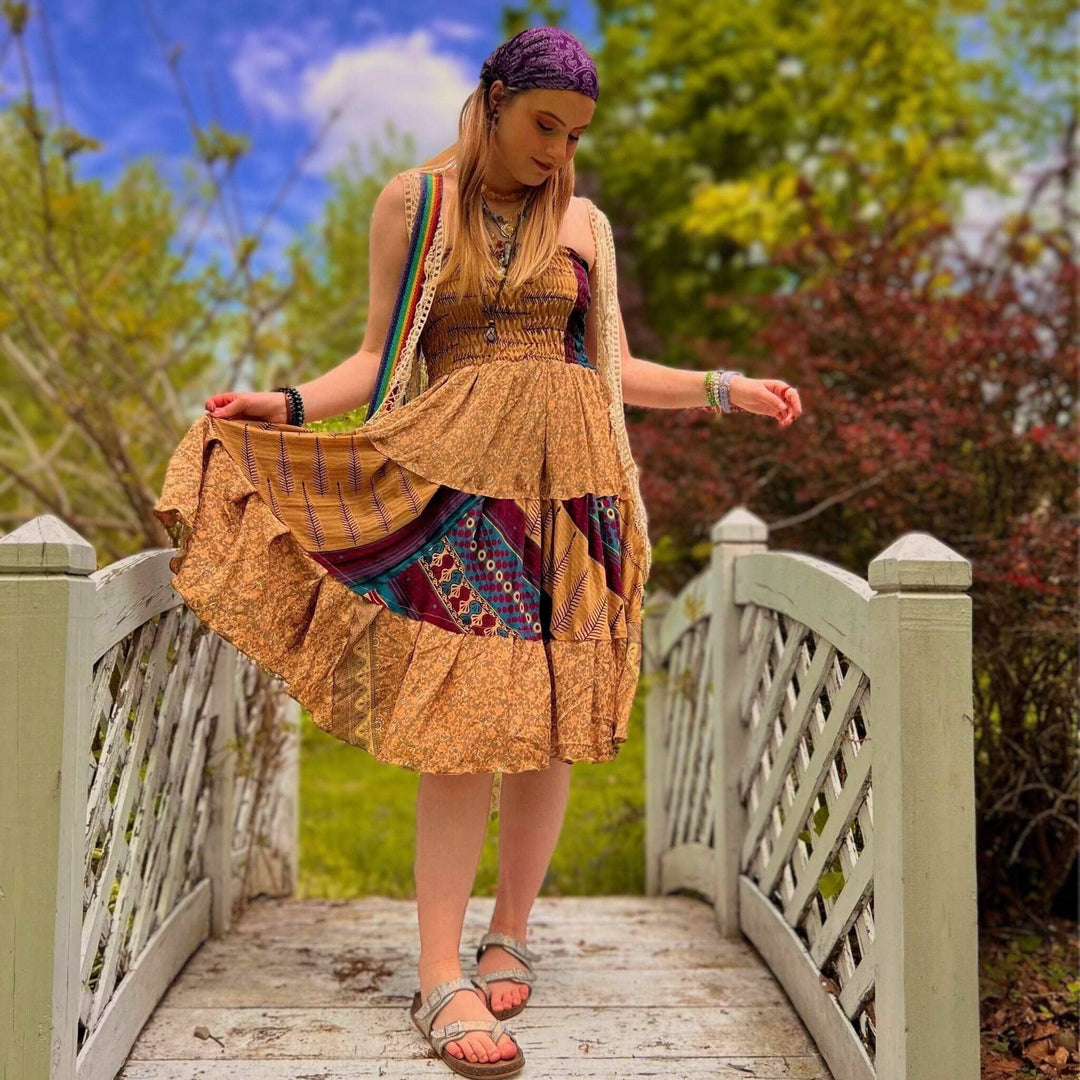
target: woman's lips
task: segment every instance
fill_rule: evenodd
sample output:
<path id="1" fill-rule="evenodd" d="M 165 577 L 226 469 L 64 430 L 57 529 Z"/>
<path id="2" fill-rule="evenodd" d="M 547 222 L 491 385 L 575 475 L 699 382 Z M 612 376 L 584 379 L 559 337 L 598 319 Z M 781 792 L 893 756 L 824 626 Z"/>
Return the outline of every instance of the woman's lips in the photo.
<path id="1" fill-rule="evenodd" d="M 548 172 L 552 171 L 553 167 L 545 164 L 534 157 L 532 160 L 542 171 Z"/>

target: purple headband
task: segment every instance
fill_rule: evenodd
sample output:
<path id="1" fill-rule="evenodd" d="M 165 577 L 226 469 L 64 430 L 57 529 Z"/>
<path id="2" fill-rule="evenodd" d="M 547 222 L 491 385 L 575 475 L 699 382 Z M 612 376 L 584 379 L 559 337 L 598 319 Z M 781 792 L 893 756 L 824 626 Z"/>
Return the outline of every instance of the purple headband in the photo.
<path id="1" fill-rule="evenodd" d="M 487 86 L 499 79 L 508 87 L 523 89 L 538 88 L 575 90 L 597 101 L 599 92 L 598 80 L 594 62 L 580 41 L 567 31 L 552 26 L 541 26 L 524 30 L 496 48 L 483 63 L 480 76 Z"/>

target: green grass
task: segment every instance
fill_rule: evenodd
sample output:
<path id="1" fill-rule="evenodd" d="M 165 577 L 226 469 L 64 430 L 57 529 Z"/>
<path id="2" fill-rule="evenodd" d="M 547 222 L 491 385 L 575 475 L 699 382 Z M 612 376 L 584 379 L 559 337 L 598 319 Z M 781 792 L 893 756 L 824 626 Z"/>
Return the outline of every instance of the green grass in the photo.
<path id="1" fill-rule="evenodd" d="M 379 762 L 365 751 L 347 744 L 316 728 L 306 710 L 303 715 L 300 790 L 300 862 L 297 898 L 345 898 L 372 894 L 408 899 L 415 895 L 413 875 L 416 797 L 420 774 Z M 642 716 L 643 693 L 640 689 L 630 717 L 628 736 L 614 761 L 603 763 L 578 762 L 572 767 L 570 794 L 561 836 L 541 889 L 541 895 L 642 894 L 644 887 L 644 734 Z M 493 896 L 497 879 L 498 821 L 489 824 L 473 890 L 475 896 Z"/>

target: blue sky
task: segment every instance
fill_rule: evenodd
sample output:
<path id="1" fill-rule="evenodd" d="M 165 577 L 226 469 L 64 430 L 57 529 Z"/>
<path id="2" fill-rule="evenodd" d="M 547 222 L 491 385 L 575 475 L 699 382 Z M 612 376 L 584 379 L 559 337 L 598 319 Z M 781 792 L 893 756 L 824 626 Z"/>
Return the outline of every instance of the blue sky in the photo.
<path id="1" fill-rule="evenodd" d="M 265 238 L 256 267 L 274 266 L 295 231 L 317 218 L 329 190 L 328 170 L 348 160 L 350 143 L 357 144 L 362 169 L 371 140 L 382 142 L 386 121 L 415 136 L 417 162 L 454 141 L 460 106 L 475 84 L 483 59 L 500 41 L 501 0 L 470 0 L 452 5 L 421 0 L 403 0 L 384 6 L 359 0 L 34 0 L 27 37 L 37 100 L 55 111 L 56 102 L 39 11 L 43 5 L 67 122 L 104 143 L 103 151 L 82 156 L 78 172 L 110 183 L 135 156 L 152 155 L 169 184 L 180 191 L 180 162 L 191 160 L 192 141 L 187 117 L 147 12 L 147 4 L 167 43 L 183 45 L 180 73 L 198 119 L 204 126 L 216 116 L 225 129 L 249 135 L 254 146 L 233 181 L 244 226 L 251 233 L 335 105 L 344 112 L 304 164 Z M 598 43 L 591 0 L 563 0 L 569 12 L 564 25 L 592 48 Z M 1017 201 L 972 189 L 965 199 L 965 219 L 983 224 Z M 23 77 L 11 43 L 0 56 L 0 106 L 22 91 Z M 964 51 L 979 50 L 976 24 Z M 213 251 L 219 241 L 207 236 L 203 250 Z"/>
<path id="2" fill-rule="evenodd" d="M 475 84 L 483 59 L 500 43 L 501 2 L 483 0 L 452 4 L 407 0 L 385 5 L 325 0 L 146 0 L 163 37 L 184 47 L 179 70 L 196 115 L 204 126 L 216 116 L 226 129 L 250 135 L 254 146 L 235 174 L 244 226 L 251 232 L 336 105 L 344 111 L 307 161 L 276 218 L 264 258 L 273 259 L 295 229 L 316 218 L 330 187 L 324 178 L 331 168 L 348 160 L 350 140 L 357 144 L 363 166 L 372 138 L 385 145 L 383 130 L 387 120 L 415 136 L 418 162 L 454 141 L 461 104 Z M 191 157 L 192 140 L 187 116 L 143 0 L 37 0 L 26 36 L 38 102 L 55 111 L 56 101 L 38 8 L 43 2 L 67 122 L 104 143 L 103 151 L 82 156 L 78 174 L 113 181 L 132 158 L 152 154 L 170 184 L 180 190 L 180 162 Z M 589 0 L 570 0 L 564 25 L 591 47 L 596 44 L 594 12 Z M 0 63 L 0 103 L 9 103 L 25 84 L 14 49 L 9 44 Z"/>

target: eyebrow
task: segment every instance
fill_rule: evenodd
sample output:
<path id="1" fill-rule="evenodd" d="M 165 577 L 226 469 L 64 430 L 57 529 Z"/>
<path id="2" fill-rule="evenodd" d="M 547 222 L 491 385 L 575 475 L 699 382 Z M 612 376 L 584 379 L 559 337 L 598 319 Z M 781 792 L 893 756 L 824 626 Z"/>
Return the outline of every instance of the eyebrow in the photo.
<path id="1" fill-rule="evenodd" d="M 551 117 L 563 126 L 567 126 L 564 121 L 551 111 L 547 110 L 539 110 L 540 113 Z M 580 127 L 586 128 L 590 125 L 585 124 Z"/>

